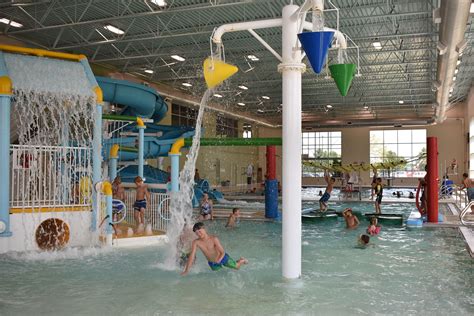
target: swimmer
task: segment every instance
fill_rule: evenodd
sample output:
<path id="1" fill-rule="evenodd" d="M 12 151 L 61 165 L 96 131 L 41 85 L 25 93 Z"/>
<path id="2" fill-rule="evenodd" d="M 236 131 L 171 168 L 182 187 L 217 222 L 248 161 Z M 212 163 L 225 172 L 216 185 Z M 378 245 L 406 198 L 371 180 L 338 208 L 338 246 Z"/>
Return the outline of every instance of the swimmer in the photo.
<path id="1" fill-rule="evenodd" d="M 361 248 L 365 248 L 369 245 L 370 239 L 370 237 L 368 235 L 362 234 L 358 236 L 358 246 Z"/>
<path id="2" fill-rule="evenodd" d="M 327 184 L 326 190 L 319 201 L 320 207 L 320 211 L 323 212 L 327 210 L 327 204 L 329 200 L 331 195 L 330 195 L 333 189 L 335 181 L 335 178 L 329 176 L 329 173 L 326 169 L 324 172 L 324 178 Z"/>
<path id="3" fill-rule="evenodd" d="M 209 200 L 209 197 L 207 193 L 203 193 L 203 198 L 201 202 L 200 207 L 201 208 L 200 213 L 199 220 L 209 220 L 207 219 L 213 220 L 213 204 L 211 200 Z"/>
<path id="4" fill-rule="evenodd" d="M 350 208 L 346 208 L 342 213 L 343 216 L 346 222 L 346 228 L 349 229 L 353 229 L 357 228 L 360 222 L 359 221 L 357 217 L 358 216 L 353 215 L 352 209 Z"/>
<path id="5" fill-rule="evenodd" d="M 240 213 L 240 209 L 238 208 L 233 208 L 232 212 L 228 218 L 228 220 L 225 227 L 229 228 L 233 228 L 239 223 Z"/>
<path id="6" fill-rule="evenodd" d="M 233 259 L 226 253 L 217 236 L 209 235 L 204 227 L 203 222 L 198 222 L 193 226 L 193 230 L 198 237 L 199 238 L 192 242 L 192 248 L 185 268 L 181 275 L 184 276 L 188 273 L 193 264 L 197 249 L 199 248 L 204 255 L 208 259 L 208 264 L 213 271 L 219 271 L 223 266 L 238 270 L 243 264 L 247 264 L 248 260 L 242 257 L 236 261 Z"/>
<path id="7" fill-rule="evenodd" d="M 372 217 L 370 220 L 370 223 L 367 229 L 367 234 L 372 235 L 370 236 L 378 235 L 381 229 L 381 226 L 378 225 L 378 221 L 376 217 Z"/>
<path id="8" fill-rule="evenodd" d="M 185 224 L 182 231 L 180 236 L 179 236 L 177 248 L 178 248 L 179 256 L 179 264 L 182 268 L 186 266 L 188 260 L 191 253 L 192 246 L 192 242 L 196 239 L 196 235 L 194 233 L 192 229 L 192 226 Z M 195 262 L 196 258 L 194 258 Z"/>

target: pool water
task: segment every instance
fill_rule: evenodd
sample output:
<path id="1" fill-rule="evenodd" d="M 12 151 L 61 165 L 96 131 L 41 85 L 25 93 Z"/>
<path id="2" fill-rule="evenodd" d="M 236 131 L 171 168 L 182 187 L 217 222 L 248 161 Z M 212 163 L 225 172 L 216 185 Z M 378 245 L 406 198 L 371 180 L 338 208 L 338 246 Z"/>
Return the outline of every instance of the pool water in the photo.
<path id="1" fill-rule="evenodd" d="M 289 314 L 352 315 L 379 314 L 428 315 L 472 315 L 474 311 L 474 265 L 456 231 L 447 229 L 429 230 L 425 229 L 411 230 L 394 226 L 383 227 L 379 236 L 371 239 L 372 247 L 361 249 L 355 247 L 357 236 L 364 231 L 368 223 L 362 220 L 359 230 L 347 231 L 342 220 L 328 220 L 303 224 L 303 246 L 302 279 L 287 281 L 281 278 L 281 223 L 259 223 L 243 221 L 237 229 L 225 230 L 223 221 L 207 222 L 209 232 L 217 234 L 228 253 L 236 259 L 243 255 L 251 261 L 239 271 L 224 269 L 218 272 L 211 272 L 202 254 L 198 254 L 197 262 L 187 277 L 181 277 L 178 271 L 169 271 L 163 268 L 164 255 L 161 247 L 102 250 L 94 248 L 68 250 L 54 254 L 36 253 L 0 256 L 0 315 L 48 314 L 53 315 L 164 315 L 285 315 Z M 401 205 L 392 205 L 393 209 L 404 212 Z M 359 204 L 360 208 L 372 206 Z"/>

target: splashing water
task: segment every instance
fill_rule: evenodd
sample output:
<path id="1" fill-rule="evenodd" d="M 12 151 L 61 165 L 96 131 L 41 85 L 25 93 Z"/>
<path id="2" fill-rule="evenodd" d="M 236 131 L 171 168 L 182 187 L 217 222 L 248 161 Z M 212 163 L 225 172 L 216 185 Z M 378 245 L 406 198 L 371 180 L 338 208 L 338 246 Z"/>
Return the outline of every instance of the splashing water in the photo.
<path id="1" fill-rule="evenodd" d="M 168 246 L 165 262 L 165 266 L 172 270 L 177 268 L 178 249 L 177 245 L 181 234 L 183 230 L 184 225 L 191 226 L 193 222 L 192 215 L 193 210 L 192 203 L 195 170 L 195 166 L 200 146 L 201 127 L 204 111 L 209 98 L 213 90 L 207 89 L 201 100 L 200 106 L 196 122 L 196 126 L 191 149 L 189 151 L 184 167 L 180 173 L 179 182 L 179 192 L 171 192 L 171 208 L 172 206 L 171 218 L 167 228 Z"/>
<path id="2" fill-rule="evenodd" d="M 94 122 L 95 96 L 81 63 L 55 59 L 4 53 L 5 63 L 13 84 L 12 113 L 12 135 L 17 136 L 19 145 L 18 154 L 13 156 L 12 178 L 19 186 L 13 186 L 13 203 L 23 209 L 44 206 L 90 205 L 90 180 L 92 172 L 92 157 L 91 152 Z M 46 217 L 40 212 L 34 211 L 34 222 L 23 220 L 23 230 L 25 234 L 25 250 L 35 249 L 34 242 L 29 236 Z M 75 220 L 69 212 L 65 212 L 64 216 L 68 222 Z M 88 231 L 86 220 L 82 220 L 84 231 Z M 81 217 L 90 215 L 81 212 Z M 76 195 L 76 191 L 80 191 L 81 196 Z"/>

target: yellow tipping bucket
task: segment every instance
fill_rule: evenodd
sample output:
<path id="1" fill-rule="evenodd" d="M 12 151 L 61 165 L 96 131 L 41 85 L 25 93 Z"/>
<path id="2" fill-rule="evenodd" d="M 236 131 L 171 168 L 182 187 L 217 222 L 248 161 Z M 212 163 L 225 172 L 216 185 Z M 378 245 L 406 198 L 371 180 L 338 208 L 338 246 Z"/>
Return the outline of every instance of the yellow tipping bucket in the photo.
<path id="1" fill-rule="evenodd" d="M 210 57 L 205 60 L 203 65 L 204 71 L 204 77 L 208 88 L 213 88 L 220 84 L 238 71 L 237 67 L 233 65 L 227 64 L 221 61 L 216 59 L 211 59 Z"/>

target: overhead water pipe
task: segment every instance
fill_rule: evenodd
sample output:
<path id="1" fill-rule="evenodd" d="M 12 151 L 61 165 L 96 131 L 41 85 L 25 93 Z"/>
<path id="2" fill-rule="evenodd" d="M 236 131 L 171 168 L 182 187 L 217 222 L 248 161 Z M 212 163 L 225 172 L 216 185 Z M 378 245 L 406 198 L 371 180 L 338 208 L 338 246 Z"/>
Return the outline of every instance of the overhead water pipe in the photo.
<path id="1" fill-rule="evenodd" d="M 170 156 L 171 162 L 171 192 L 178 192 L 179 190 L 179 158 L 181 155 L 180 151 L 181 149 L 184 145 L 184 138 L 178 138 L 172 146 L 170 152 L 167 154 Z"/>
<path id="2" fill-rule="evenodd" d="M 0 183 L 0 237 L 10 237 L 12 234 L 10 230 L 10 214 L 9 210 L 10 206 L 9 200 L 10 196 L 10 126 L 11 107 L 12 89 L 12 82 L 8 75 L 3 53 L 4 52 L 0 51 L 0 179 L 4 179 Z"/>
<path id="3" fill-rule="evenodd" d="M 102 183 L 102 192 L 105 196 L 106 198 L 106 216 L 107 220 L 106 235 L 106 245 L 108 246 L 112 246 L 113 236 L 113 229 L 112 225 L 113 217 L 112 219 L 113 214 L 112 209 L 112 201 L 113 197 L 112 186 L 110 182 L 106 181 Z"/>
<path id="4" fill-rule="evenodd" d="M 143 179 L 144 165 L 144 131 L 146 127 L 143 121 L 140 117 L 137 117 L 136 121 L 137 123 L 137 127 L 139 131 L 138 140 L 138 176 Z"/>
<path id="5" fill-rule="evenodd" d="M 449 105 L 449 91 L 453 85 L 453 78 L 459 56 L 463 48 L 468 44 L 464 38 L 468 20 L 471 0 L 459 0 L 455 1 L 447 0 L 442 0 L 440 8 L 441 24 L 439 28 L 439 47 L 441 48 L 438 55 L 437 80 L 441 85 L 436 94 L 436 99 L 437 105 L 435 119 L 437 123 L 442 123 L 446 118 L 446 111 Z"/>
<path id="6" fill-rule="evenodd" d="M 109 157 L 109 179 L 113 182 L 117 175 L 118 153 L 118 152 L 120 148 L 118 144 L 114 144 L 111 148 L 110 150 Z"/>
<path id="7" fill-rule="evenodd" d="M 95 184 L 101 181 L 102 147 L 102 120 L 103 98 L 103 94 L 90 67 L 87 59 L 84 55 L 80 55 L 81 59 L 79 60 L 92 87 L 92 89 L 96 99 L 96 106 L 94 110 L 94 124 L 93 129 L 92 152 L 92 183 Z M 97 227 L 97 218 L 98 210 L 96 201 L 98 199 L 96 190 L 92 190 L 92 204 L 91 225 L 90 230 L 95 231 Z"/>

